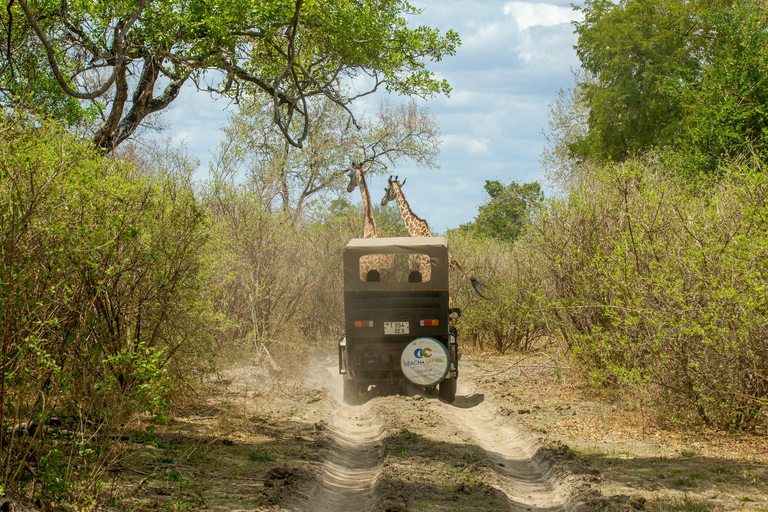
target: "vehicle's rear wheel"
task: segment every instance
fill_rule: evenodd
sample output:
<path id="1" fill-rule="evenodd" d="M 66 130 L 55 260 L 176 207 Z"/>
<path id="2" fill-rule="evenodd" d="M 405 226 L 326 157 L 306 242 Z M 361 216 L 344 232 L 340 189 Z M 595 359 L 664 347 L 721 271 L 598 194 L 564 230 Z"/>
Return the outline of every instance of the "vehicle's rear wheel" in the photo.
<path id="1" fill-rule="evenodd" d="M 343 382 L 343 403 L 350 405 L 358 405 L 360 397 L 359 386 L 357 382 L 346 379 Z"/>
<path id="2" fill-rule="evenodd" d="M 450 378 L 442 381 L 439 385 L 439 396 L 444 400 L 452 404 L 455 400 L 457 387 L 457 378 Z"/>

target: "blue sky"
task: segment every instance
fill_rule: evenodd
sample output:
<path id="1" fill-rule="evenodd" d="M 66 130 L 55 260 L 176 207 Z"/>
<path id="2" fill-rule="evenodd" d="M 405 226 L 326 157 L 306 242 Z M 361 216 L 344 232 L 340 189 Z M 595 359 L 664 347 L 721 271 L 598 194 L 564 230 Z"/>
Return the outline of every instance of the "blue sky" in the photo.
<path id="1" fill-rule="evenodd" d="M 404 191 L 414 211 L 429 222 L 434 231 L 441 232 L 472 220 L 477 212 L 477 207 L 486 200 L 483 188 L 485 180 L 497 179 L 505 183 L 544 181 L 539 161 L 545 141 L 542 131 L 546 126 L 549 105 L 556 100 L 558 91 L 573 86 L 572 70 L 580 66 L 573 47 L 577 40 L 570 22 L 579 13 L 572 11 L 569 0 L 525 1 L 465 0 L 413 0 L 412 5 L 423 9 L 423 13 L 413 18 L 413 22 L 445 30 L 452 29 L 459 33 L 463 44 L 455 55 L 429 67 L 440 77 L 448 80 L 453 89 L 450 97 L 435 97 L 426 102 L 441 129 L 443 142 L 438 169 L 421 169 L 406 163 L 391 171 L 408 180 Z M 207 176 L 207 162 L 221 137 L 218 127 L 226 122 L 227 100 L 213 100 L 204 94 L 186 88 L 164 117 L 175 140 L 186 141 L 189 152 L 201 161 L 200 177 Z M 381 98 L 368 97 L 354 107 L 358 112 L 375 110 Z M 372 197 L 378 201 L 378 189 L 383 190 L 385 179 L 372 179 Z"/>

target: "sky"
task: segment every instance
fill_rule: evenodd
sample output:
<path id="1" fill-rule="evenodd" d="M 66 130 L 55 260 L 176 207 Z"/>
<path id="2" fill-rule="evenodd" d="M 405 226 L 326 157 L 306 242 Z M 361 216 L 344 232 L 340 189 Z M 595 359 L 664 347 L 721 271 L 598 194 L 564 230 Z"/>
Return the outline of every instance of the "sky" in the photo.
<path id="1" fill-rule="evenodd" d="M 421 169 L 405 161 L 390 172 L 408 180 L 403 191 L 413 211 L 428 222 L 436 234 L 474 220 L 478 207 L 488 199 L 483 188 L 486 180 L 525 183 L 539 181 L 547 189 L 539 159 L 546 142 L 543 132 L 546 128 L 549 105 L 555 102 L 559 91 L 573 87 L 573 71 L 580 66 L 573 46 L 577 41 L 571 21 L 580 15 L 570 7 L 571 0 L 522 1 L 472 0 L 412 0 L 412 4 L 424 11 L 411 19 L 414 25 L 425 25 L 445 31 L 451 29 L 458 32 L 462 42 L 455 55 L 428 66 L 438 77 L 447 79 L 453 88 L 450 97 L 438 96 L 427 100 L 426 105 L 435 117 L 442 134 L 442 149 L 437 161 L 440 169 Z M 223 99 L 215 100 L 189 87 L 182 92 L 165 118 L 175 140 L 185 142 L 189 152 L 202 162 L 197 177 L 207 177 L 208 162 L 221 137 L 219 127 L 226 123 L 228 112 L 235 108 Z M 356 102 L 356 112 L 374 112 L 382 97 L 372 96 Z M 378 201 L 386 183 L 385 178 L 374 178 L 369 181 L 372 199 Z"/>

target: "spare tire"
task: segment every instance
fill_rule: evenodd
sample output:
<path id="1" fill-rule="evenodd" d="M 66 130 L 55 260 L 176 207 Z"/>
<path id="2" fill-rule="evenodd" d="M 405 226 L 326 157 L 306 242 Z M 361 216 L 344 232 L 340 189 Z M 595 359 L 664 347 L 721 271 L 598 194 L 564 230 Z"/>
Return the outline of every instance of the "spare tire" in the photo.
<path id="1" fill-rule="evenodd" d="M 414 340 L 406 346 L 402 353 L 400 363 L 402 371 L 407 380 L 418 386 L 434 386 L 441 382 L 447 374 L 449 367 L 449 356 L 446 347 L 435 338 L 423 337 Z"/>

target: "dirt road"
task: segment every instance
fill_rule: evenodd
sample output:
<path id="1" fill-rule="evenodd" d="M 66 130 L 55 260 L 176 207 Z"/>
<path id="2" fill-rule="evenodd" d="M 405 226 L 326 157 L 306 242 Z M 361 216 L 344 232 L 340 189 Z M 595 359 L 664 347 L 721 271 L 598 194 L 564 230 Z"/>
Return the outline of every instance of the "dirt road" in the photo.
<path id="1" fill-rule="evenodd" d="M 375 388 L 366 393 L 362 404 L 354 407 L 341 404 L 341 381 L 331 353 L 315 351 L 301 358 L 280 361 L 281 372 L 262 361 L 241 363 L 222 373 L 208 398 L 191 402 L 187 410 L 178 410 L 166 425 L 144 421 L 124 444 L 123 469 L 115 471 L 109 499 L 113 511 L 185 510 L 240 511 L 567 511 L 768 510 L 768 471 L 762 456 L 768 443 L 760 436 L 686 435 L 657 431 L 648 426 L 634 431 L 625 411 L 590 401 L 555 368 L 549 376 L 529 373 L 540 364 L 521 367 L 508 359 L 464 357 L 455 404 L 447 404 L 434 395 L 423 396 L 414 390 L 406 396 Z"/>
<path id="2" fill-rule="evenodd" d="M 382 427 L 370 413 L 370 407 L 351 408 L 351 407 L 336 408 L 328 419 L 330 425 L 327 430 L 328 443 L 318 475 L 320 486 L 316 494 L 304 500 L 300 500 L 302 510 L 319 512 L 333 510 L 374 510 L 376 503 L 376 484 L 381 473 L 384 459 L 386 455 L 382 442 L 385 438 L 385 433 Z"/>
<path id="3" fill-rule="evenodd" d="M 286 496 L 285 509 L 309 511 L 451 510 L 577 510 L 589 492 L 583 478 L 572 473 L 558 451 L 543 446 L 538 438 L 525 433 L 510 417 L 497 414 L 499 407 L 483 396 L 470 374 L 460 380 L 456 402 L 451 404 L 441 401 L 436 394 L 413 389 L 408 397 L 375 388 L 365 394 L 363 404 L 351 407 L 341 403 L 341 382 L 336 366 L 317 369 L 308 385 L 325 393 L 324 428 L 326 436 L 321 462 L 314 470 L 316 478 L 310 491 L 305 490 Z"/>

